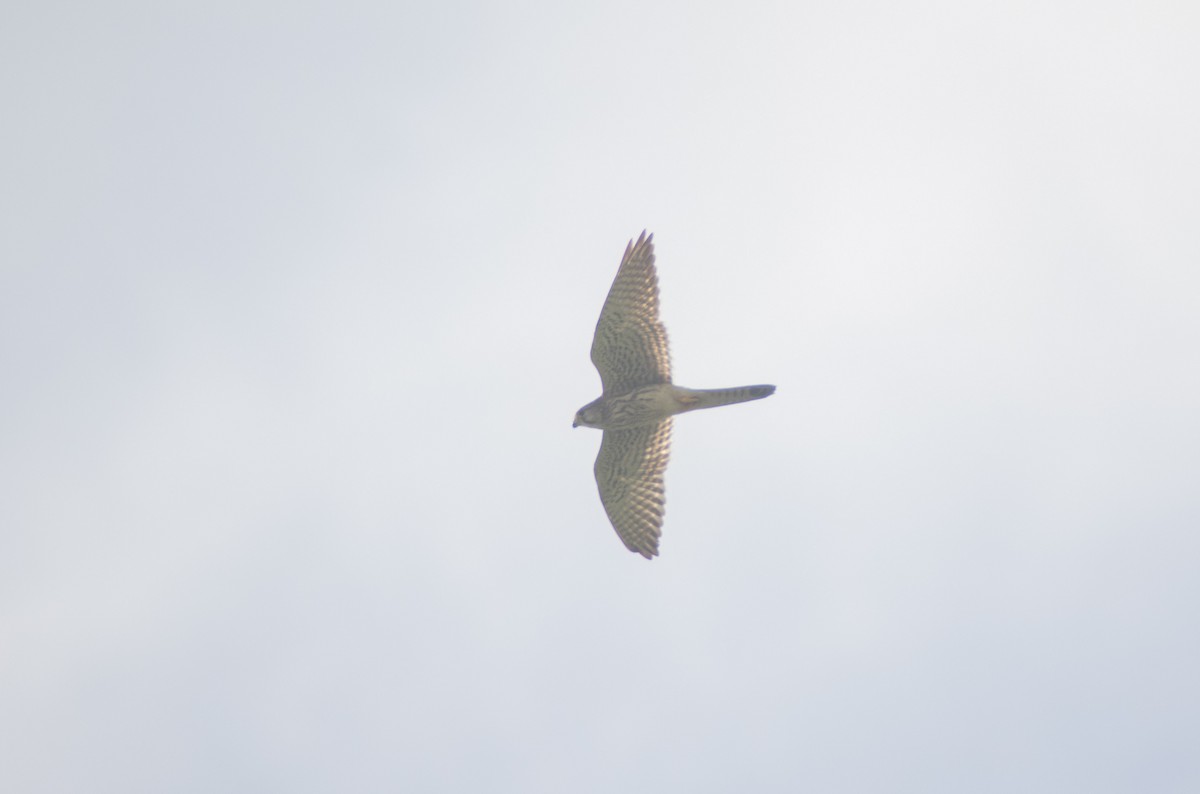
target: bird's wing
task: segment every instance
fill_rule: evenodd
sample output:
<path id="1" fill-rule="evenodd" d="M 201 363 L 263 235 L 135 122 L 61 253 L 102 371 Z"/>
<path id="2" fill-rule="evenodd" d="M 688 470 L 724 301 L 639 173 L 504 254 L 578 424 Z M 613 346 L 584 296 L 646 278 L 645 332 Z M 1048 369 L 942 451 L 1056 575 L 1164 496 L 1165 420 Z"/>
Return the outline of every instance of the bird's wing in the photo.
<path id="1" fill-rule="evenodd" d="M 649 559 L 658 554 L 658 541 L 663 520 L 665 497 L 663 477 L 669 458 L 671 419 L 667 418 L 655 425 L 617 430 L 605 430 L 594 470 L 601 501 L 615 530 L 628 549 Z"/>
<path id="2" fill-rule="evenodd" d="M 591 358 L 601 377 L 605 396 L 625 394 L 638 387 L 670 382 L 670 365 L 666 329 L 659 320 L 658 290 L 652 234 L 648 238 L 644 230 L 636 243 L 630 241 L 599 317 L 591 350 Z"/>

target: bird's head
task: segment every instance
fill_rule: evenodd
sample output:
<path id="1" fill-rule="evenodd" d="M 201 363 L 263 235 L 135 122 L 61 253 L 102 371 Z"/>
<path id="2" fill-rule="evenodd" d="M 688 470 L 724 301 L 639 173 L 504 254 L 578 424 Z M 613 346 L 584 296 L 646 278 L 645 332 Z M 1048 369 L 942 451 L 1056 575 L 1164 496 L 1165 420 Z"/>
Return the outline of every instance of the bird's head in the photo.
<path id="1" fill-rule="evenodd" d="M 575 415 L 572 427 L 584 426 L 598 428 L 602 428 L 604 413 L 601 407 L 597 404 L 599 400 L 582 407 Z"/>

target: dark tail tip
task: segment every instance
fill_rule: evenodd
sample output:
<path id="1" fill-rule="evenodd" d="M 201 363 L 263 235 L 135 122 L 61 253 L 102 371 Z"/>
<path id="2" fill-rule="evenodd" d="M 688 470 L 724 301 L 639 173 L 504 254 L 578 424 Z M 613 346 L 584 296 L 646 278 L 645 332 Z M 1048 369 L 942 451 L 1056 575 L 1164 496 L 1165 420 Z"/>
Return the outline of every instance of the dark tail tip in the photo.
<path id="1" fill-rule="evenodd" d="M 749 391 L 753 398 L 763 398 L 771 395 L 775 392 L 776 388 L 774 385 L 759 385 L 755 386 L 749 387 Z"/>

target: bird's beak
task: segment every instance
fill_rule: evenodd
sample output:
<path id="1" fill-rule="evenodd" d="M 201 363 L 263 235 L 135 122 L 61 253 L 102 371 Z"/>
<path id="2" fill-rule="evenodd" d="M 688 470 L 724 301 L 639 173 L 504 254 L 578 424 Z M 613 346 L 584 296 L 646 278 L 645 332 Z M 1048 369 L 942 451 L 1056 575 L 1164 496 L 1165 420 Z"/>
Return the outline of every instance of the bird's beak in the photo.
<path id="1" fill-rule="evenodd" d="M 572 422 L 572 428 L 577 428 L 578 426 L 578 422 L 577 420 Z"/>

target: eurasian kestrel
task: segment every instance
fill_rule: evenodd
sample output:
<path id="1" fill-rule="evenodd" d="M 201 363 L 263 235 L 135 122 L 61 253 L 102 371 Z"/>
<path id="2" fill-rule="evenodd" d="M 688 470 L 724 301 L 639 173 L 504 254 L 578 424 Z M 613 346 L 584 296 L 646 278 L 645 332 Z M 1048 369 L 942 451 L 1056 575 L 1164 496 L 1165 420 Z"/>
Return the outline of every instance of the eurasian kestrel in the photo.
<path id="1" fill-rule="evenodd" d="M 775 391 L 773 384 L 721 389 L 695 390 L 672 385 L 666 330 L 659 319 L 658 289 L 652 236 L 643 232 L 636 242 L 629 242 L 597 323 L 590 356 L 602 379 L 603 395 L 578 411 L 572 424 L 604 429 L 601 445 L 594 469 L 600 497 L 612 525 L 628 549 L 649 559 L 657 555 L 664 510 L 663 474 L 668 463 L 672 414 L 765 398 Z"/>

